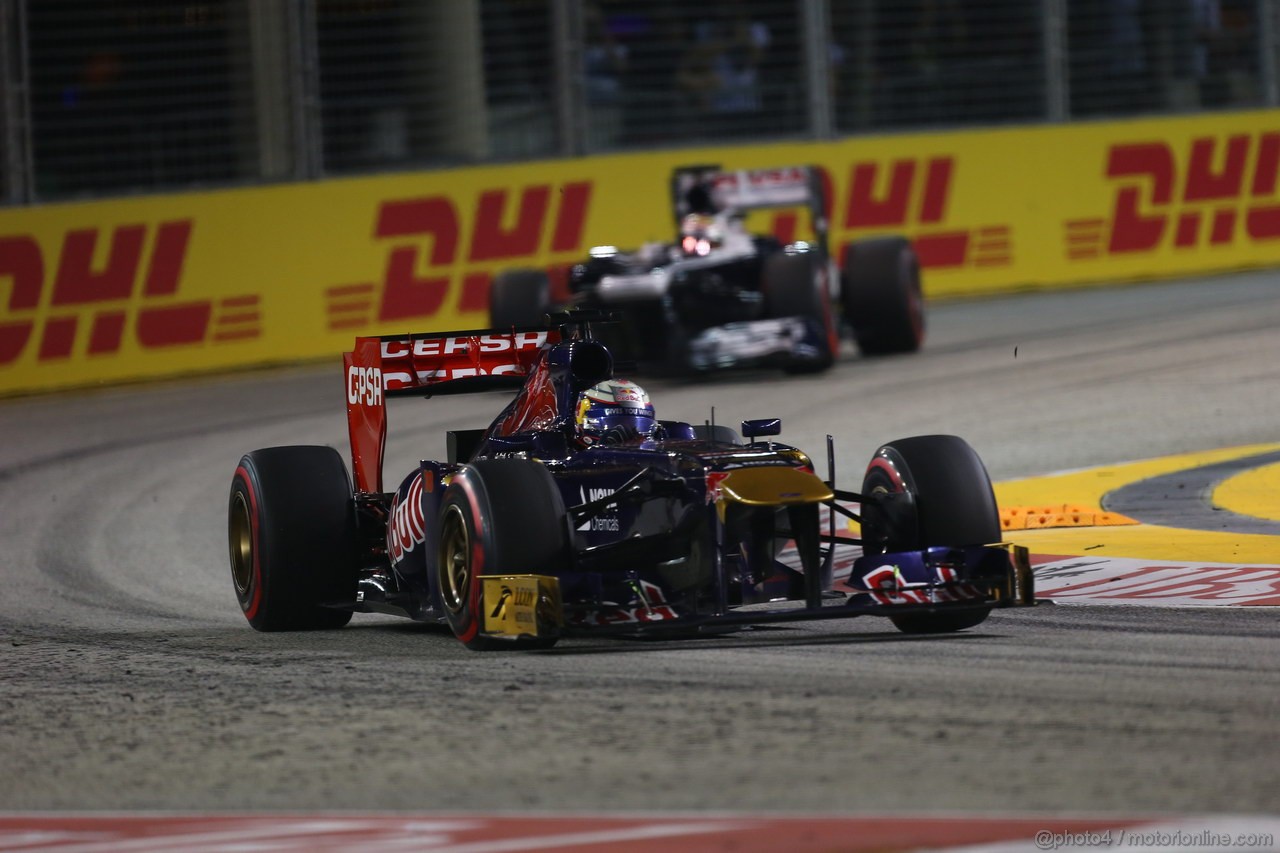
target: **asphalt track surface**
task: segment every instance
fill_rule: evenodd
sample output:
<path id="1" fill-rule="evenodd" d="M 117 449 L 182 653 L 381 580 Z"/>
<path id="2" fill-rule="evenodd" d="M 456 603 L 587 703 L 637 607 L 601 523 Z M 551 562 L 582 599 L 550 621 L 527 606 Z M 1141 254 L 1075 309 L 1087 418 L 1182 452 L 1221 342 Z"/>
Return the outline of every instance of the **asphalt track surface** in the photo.
<path id="1" fill-rule="evenodd" d="M 997 613 L 978 629 L 945 638 L 912 638 L 873 618 L 772 628 L 694 642 L 565 641 L 548 652 L 476 654 L 437 629 L 382 616 L 358 616 L 348 628 L 326 633 L 261 635 L 249 629 L 236 605 L 226 560 L 225 514 L 231 474 L 241 454 L 259 446 L 346 442 L 342 372 L 337 363 L 0 402 L 0 811 L 127 810 L 622 813 L 652 810 L 700 813 L 1269 814 L 1280 804 L 1280 631 L 1274 607 L 1174 608 L 1076 605 Z M 839 484 L 854 489 L 875 446 L 899 436 L 943 431 L 967 437 L 999 480 L 1209 449 L 1280 441 L 1280 274 L 1258 273 L 1208 280 L 1015 296 L 930 306 L 927 349 L 914 357 L 868 360 L 850 353 L 826 376 L 802 379 L 757 372 L 704 383 L 646 381 L 662 417 L 735 423 L 745 417 L 783 416 L 783 438 L 821 457 L 826 433 L 836 435 Z M 485 425 L 502 399 L 487 395 L 393 403 L 387 478 L 444 451 L 444 429 Z"/>

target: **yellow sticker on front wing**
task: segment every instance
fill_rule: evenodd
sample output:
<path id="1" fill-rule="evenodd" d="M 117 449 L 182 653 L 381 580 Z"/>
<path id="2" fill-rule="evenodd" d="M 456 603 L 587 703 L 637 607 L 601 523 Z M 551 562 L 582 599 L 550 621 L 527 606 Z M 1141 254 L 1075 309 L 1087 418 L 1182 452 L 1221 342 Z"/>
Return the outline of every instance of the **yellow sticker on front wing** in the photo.
<path id="1" fill-rule="evenodd" d="M 550 635 L 562 622 L 558 578 L 534 575 L 482 576 L 484 623 L 482 633 L 489 636 L 522 637 L 538 637 Z"/>

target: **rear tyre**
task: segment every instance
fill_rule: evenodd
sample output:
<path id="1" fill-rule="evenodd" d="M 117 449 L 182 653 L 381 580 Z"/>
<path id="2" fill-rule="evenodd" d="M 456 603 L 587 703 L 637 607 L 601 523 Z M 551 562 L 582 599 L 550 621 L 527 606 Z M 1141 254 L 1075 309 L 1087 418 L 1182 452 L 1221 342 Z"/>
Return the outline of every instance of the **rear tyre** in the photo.
<path id="1" fill-rule="evenodd" d="M 551 307 L 550 280 L 543 270 L 519 269 L 500 272 L 492 281 L 490 288 L 490 322 L 492 328 L 503 329 L 512 327 L 541 326 Z"/>
<path id="2" fill-rule="evenodd" d="M 909 242 L 902 237 L 884 237 L 853 242 L 846 247 L 843 259 L 841 300 L 846 319 L 852 328 L 856 344 L 863 355 L 880 355 L 913 352 L 922 346 L 924 335 L 924 311 L 918 259 Z"/>
<path id="3" fill-rule="evenodd" d="M 987 472 L 977 453 L 961 438 L 948 435 L 929 435 L 895 440 L 879 448 L 868 466 L 862 486 L 862 494 L 882 499 L 865 503 L 862 512 L 862 533 L 864 552 L 872 554 L 923 549 L 936 546 L 966 546 L 998 542 L 1002 537 L 999 513 Z M 976 626 L 986 619 L 991 608 L 974 610 L 913 614 L 890 617 L 896 627 L 906 633 L 948 633 Z"/>
<path id="4" fill-rule="evenodd" d="M 817 258 L 811 254 L 790 255 L 780 253 L 769 256 L 765 262 L 762 275 L 767 314 L 773 318 L 798 317 L 809 319 L 821 333 L 818 337 L 816 358 L 794 363 L 785 369 L 791 373 L 813 373 L 825 371 L 833 365 L 839 344 L 839 338 L 828 294 L 825 285 L 825 277 L 816 271 Z"/>
<path id="5" fill-rule="evenodd" d="M 464 467 L 445 490 L 441 505 L 435 579 L 445 619 L 462 644 L 473 650 L 548 648 L 555 644 L 556 638 L 504 640 L 480 635 L 485 610 L 480 579 L 484 574 L 532 574 L 557 575 L 568 566 L 566 511 L 558 488 L 545 466 L 529 459 L 478 460 Z"/>
<path id="6" fill-rule="evenodd" d="M 327 603 L 354 602 L 358 570 L 358 539 L 350 481 L 341 456 L 333 448 L 317 446 L 288 446 L 256 450 L 244 456 L 235 472 L 229 498 L 229 540 L 232 577 L 239 603 L 250 625 L 261 631 L 335 629 L 350 622 L 352 611 L 323 606 Z"/>

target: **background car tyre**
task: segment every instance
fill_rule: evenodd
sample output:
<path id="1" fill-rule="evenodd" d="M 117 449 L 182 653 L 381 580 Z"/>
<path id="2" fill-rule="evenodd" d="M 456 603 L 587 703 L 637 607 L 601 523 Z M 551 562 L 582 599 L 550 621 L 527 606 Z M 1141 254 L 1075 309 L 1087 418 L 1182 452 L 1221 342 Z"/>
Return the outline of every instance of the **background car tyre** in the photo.
<path id="1" fill-rule="evenodd" d="M 845 248 L 842 266 L 841 300 L 846 320 L 851 326 L 856 344 L 864 356 L 916 352 L 923 344 L 925 323 L 918 257 L 908 241 L 901 237 L 884 237 L 852 242 Z"/>
<path id="2" fill-rule="evenodd" d="M 506 640 L 480 635 L 483 615 L 480 576 L 487 574 L 533 574 L 556 575 L 567 568 L 569 548 L 565 507 L 558 487 L 542 463 L 518 459 L 479 460 L 464 467 L 446 489 L 441 504 L 435 581 L 446 620 L 461 643 L 474 650 L 547 648 L 555 644 L 556 638 Z"/>
<path id="3" fill-rule="evenodd" d="M 323 604 L 354 602 L 357 577 L 358 540 L 350 480 L 339 452 L 325 446 L 289 446 L 255 450 L 243 456 L 234 475 L 229 498 L 229 539 L 231 570 L 239 604 L 252 627 L 262 631 L 309 630 L 341 627 L 351 620 L 352 611 L 327 607 Z"/>
<path id="4" fill-rule="evenodd" d="M 962 438 L 949 435 L 927 435 L 895 440 L 877 449 L 864 476 L 862 494 L 880 498 L 862 506 L 862 535 L 864 552 L 872 554 L 921 549 L 936 546 L 959 546 L 989 544 L 1002 540 L 998 508 L 986 469 L 978 455 Z M 946 633 L 973 627 L 986 619 L 991 608 L 963 611 L 908 614 L 890 617 L 897 628 L 906 633 Z"/>
<path id="5" fill-rule="evenodd" d="M 545 316 L 551 310 L 551 291 L 549 278 L 543 270 L 517 269 L 498 273 L 490 283 L 490 311 L 491 327 L 495 329 L 543 325 Z"/>
<path id="6" fill-rule="evenodd" d="M 831 303 L 822 279 L 815 268 L 817 260 L 813 254 L 775 254 L 766 259 L 762 275 L 762 283 L 768 317 L 780 318 L 797 316 L 812 319 L 822 331 L 819 340 L 819 351 L 816 360 L 794 363 L 786 368 L 790 373 L 810 373 L 824 371 L 833 365 L 839 346 L 839 338 Z"/>

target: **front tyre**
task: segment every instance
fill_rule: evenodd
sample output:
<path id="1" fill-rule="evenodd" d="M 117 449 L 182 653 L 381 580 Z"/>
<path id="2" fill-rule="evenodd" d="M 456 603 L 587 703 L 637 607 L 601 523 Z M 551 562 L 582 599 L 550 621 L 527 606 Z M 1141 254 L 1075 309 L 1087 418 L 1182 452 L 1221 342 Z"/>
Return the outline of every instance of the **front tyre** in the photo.
<path id="1" fill-rule="evenodd" d="M 864 552 L 871 554 L 917 550 L 938 546 L 966 546 L 995 543 L 1003 538 L 998 509 L 986 469 L 976 452 L 960 437 L 948 435 L 927 435 L 895 440 L 879 448 L 868 465 L 861 492 L 872 499 L 862 506 L 862 535 Z M 964 611 L 906 614 L 890 617 L 896 627 L 906 633 L 948 633 L 976 626 L 986 619 L 991 608 Z"/>
<path id="2" fill-rule="evenodd" d="M 357 577 L 358 541 L 350 481 L 341 456 L 333 448 L 316 446 L 288 446 L 256 450 L 244 456 L 235 472 L 229 498 L 228 524 L 231 571 L 238 602 L 251 626 L 260 631 L 333 629 L 349 622 L 352 612 L 324 605 L 354 601 Z"/>
<path id="3" fill-rule="evenodd" d="M 464 467 L 447 487 L 441 503 L 435 582 L 446 621 L 460 641 L 471 650 L 550 648 L 557 638 L 502 639 L 481 635 L 484 617 L 481 577 L 487 574 L 527 574 L 558 575 L 568 564 L 566 511 L 557 486 L 543 464 L 528 459 L 479 460 Z"/>

